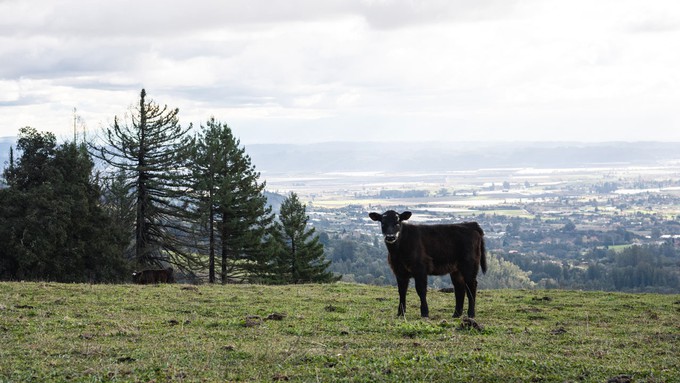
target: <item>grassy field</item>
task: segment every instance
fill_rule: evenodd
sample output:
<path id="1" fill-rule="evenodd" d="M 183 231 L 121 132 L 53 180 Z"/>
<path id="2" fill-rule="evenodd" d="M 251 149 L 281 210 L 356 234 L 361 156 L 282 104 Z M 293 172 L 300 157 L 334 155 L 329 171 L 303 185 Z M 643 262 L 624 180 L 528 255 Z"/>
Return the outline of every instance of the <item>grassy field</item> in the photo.
<path id="1" fill-rule="evenodd" d="M 420 320 L 416 292 L 410 291 L 406 318 L 396 318 L 397 289 L 350 284 L 275 286 L 245 285 L 213 286 L 162 285 L 158 286 L 33 283 L 0 283 L 0 382 L 75 382 L 314 381 L 540 382 L 680 382 L 680 296 L 545 290 L 541 291 L 495 290 L 479 292 L 477 322 L 482 328 L 466 328 L 460 319 L 452 319 L 453 295 L 431 290 L 429 297 L 431 319 Z"/>

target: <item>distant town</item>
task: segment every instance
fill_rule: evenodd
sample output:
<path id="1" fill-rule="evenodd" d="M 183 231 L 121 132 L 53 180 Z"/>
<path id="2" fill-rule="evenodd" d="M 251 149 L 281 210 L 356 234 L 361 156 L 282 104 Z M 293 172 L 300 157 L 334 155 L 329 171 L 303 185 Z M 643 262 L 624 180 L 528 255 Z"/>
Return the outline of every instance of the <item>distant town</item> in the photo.
<path id="1" fill-rule="evenodd" d="M 486 231 L 487 249 L 503 265 L 515 268 L 509 275 L 489 283 L 491 287 L 516 286 L 523 278 L 522 287 L 565 288 L 667 292 L 680 292 L 680 162 L 668 161 L 661 164 L 640 166 L 615 164 L 569 168 L 502 168 L 441 172 L 337 172 L 273 177 L 267 181 L 269 190 L 284 193 L 295 190 L 307 204 L 307 214 L 324 241 L 335 271 L 343 274 L 347 280 L 369 283 L 394 283 L 386 263 L 379 227 L 366 216 L 369 211 L 411 210 L 414 214 L 410 222 L 423 224 L 468 221 L 478 221 Z M 432 278 L 433 287 L 449 286 L 447 278 Z"/>

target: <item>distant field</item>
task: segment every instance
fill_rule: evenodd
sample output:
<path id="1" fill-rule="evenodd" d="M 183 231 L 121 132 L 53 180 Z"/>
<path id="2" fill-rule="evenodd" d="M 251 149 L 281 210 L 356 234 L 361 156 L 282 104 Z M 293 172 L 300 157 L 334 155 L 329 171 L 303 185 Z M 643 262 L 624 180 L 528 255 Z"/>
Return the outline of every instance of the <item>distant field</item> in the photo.
<path id="1" fill-rule="evenodd" d="M 606 249 L 614 251 L 619 252 L 619 253 L 626 249 L 631 247 L 635 245 L 630 244 L 626 244 L 624 245 L 613 245 L 606 247 Z"/>
<path id="2" fill-rule="evenodd" d="M 657 183 L 668 183 L 680 176 L 680 167 L 677 161 L 668 161 L 658 164 L 615 163 L 572 166 L 552 167 L 542 161 L 531 166 L 520 166 L 511 160 L 495 167 L 464 170 L 433 170 L 426 167 L 419 170 L 356 172 L 326 172 L 294 174 L 279 173 L 271 174 L 267 181 L 268 189 L 282 192 L 295 191 L 304 202 L 310 202 L 316 208 L 336 209 L 354 205 L 384 209 L 405 206 L 411 209 L 438 211 L 448 208 L 452 215 L 475 216 L 483 213 L 532 219 L 539 215 L 544 218 L 563 212 L 570 214 L 583 213 L 610 217 L 619 215 L 654 214 L 669 220 L 676 219 L 680 214 L 680 205 L 673 202 L 648 204 L 638 201 L 631 203 L 631 199 L 637 196 L 644 198 L 664 195 L 675 196 L 680 195 L 680 188 L 676 185 L 656 187 Z M 380 193 L 386 191 L 417 191 L 427 191 L 427 197 L 399 198 L 395 196 L 383 198 Z M 618 190 L 613 189 L 607 192 L 592 192 L 606 183 L 617 184 Z M 579 162 L 579 150 L 564 158 Z M 577 203 L 574 207 L 563 204 L 563 198 Z M 595 201 L 598 210 L 588 204 L 590 200 Z M 530 211 L 515 210 L 518 206 L 524 207 Z"/>
<path id="3" fill-rule="evenodd" d="M 349 284 L 274 286 L 245 285 L 207 286 L 164 285 L 160 286 L 63 284 L 49 283 L 0 283 L 0 382 L 72 382 L 321 381 L 402 381 L 563 382 L 568 381 L 605 382 L 609 379 L 629 377 L 636 382 L 680 382 L 678 363 L 680 340 L 680 295 L 601 293 L 597 292 L 492 290 L 479 292 L 477 322 L 483 329 L 462 329 L 460 319 L 452 319 L 453 295 L 430 291 L 431 320 L 419 319 L 415 291 L 410 292 L 407 319 L 396 318 L 396 288 Z"/>
<path id="4" fill-rule="evenodd" d="M 432 212 L 447 212 L 465 215 L 492 214 L 532 219 L 536 216 L 523 209 L 518 209 L 514 207 L 510 207 L 501 199 L 491 199 L 484 197 L 468 197 L 455 200 L 444 198 L 434 198 L 430 197 L 422 198 L 392 198 L 388 199 L 370 198 L 357 198 L 353 199 L 344 197 L 339 197 L 328 196 L 314 199 L 312 203 L 317 208 L 328 208 L 332 209 L 345 207 L 351 205 L 365 206 L 366 208 L 371 207 L 378 210 L 382 209 L 395 208 L 399 206 L 406 206 L 415 207 Z"/>

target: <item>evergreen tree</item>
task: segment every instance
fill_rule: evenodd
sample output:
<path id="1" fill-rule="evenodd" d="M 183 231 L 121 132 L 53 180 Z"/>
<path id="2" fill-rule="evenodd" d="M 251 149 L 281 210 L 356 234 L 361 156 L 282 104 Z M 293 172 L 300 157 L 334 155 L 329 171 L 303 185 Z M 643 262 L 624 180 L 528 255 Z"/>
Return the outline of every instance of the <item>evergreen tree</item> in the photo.
<path id="1" fill-rule="evenodd" d="M 129 186 L 126 179 L 125 172 L 119 171 L 109 177 L 101 181 L 102 185 L 102 205 L 112 219 L 112 230 L 120 237 L 125 239 L 125 244 L 120 250 L 123 257 L 129 261 L 134 260 L 135 256 L 134 240 L 135 216 L 135 203 L 136 199 Z"/>
<path id="2" fill-rule="evenodd" d="M 116 249 L 120 247 L 123 240 L 110 230 L 111 221 L 100 206 L 100 190 L 92 178 L 93 163 L 85 147 L 70 143 L 57 146 L 55 136 L 50 133 L 40 133 L 31 128 L 22 128 L 17 146 L 22 155 L 16 164 L 13 158 L 4 176 L 10 186 L 0 191 L 0 245 L 0 278 L 11 279 L 43 279 L 67 282 L 86 282 L 118 281 L 125 278 L 129 271 Z"/>
<path id="3" fill-rule="evenodd" d="M 187 197 L 187 162 L 194 139 L 186 133 L 192 127 L 182 128 L 178 121 L 178 109 L 172 109 L 146 100 L 146 91 L 142 89 L 138 106 L 132 109 L 129 124 L 124 124 L 115 116 L 113 125 L 107 129 L 104 145 L 94 148 L 96 155 L 118 171 L 124 173 L 125 184 L 135 197 L 134 258 L 139 265 L 160 265 L 166 262 L 175 264 L 181 268 L 193 269 L 201 264 L 192 251 L 191 246 L 193 238 L 191 228 L 187 223 L 190 219 L 190 201 Z"/>
<path id="4" fill-rule="evenodd" d="M 277 265 L 283 281 L 290 283 L 325 282 L 333 282 L 340 279 L 327 270 L 330 265 L 330 261 L 325 260 L 323 246 L 319 241 L 319 236 L 315 234 L 315 228 L 307 228 L 308 220 L 306 213 L 306 206 L 301 203 L 296 193 L 292 192 L 282 203 L 279 218 L 281 224 L 279 228 L 280 232 L 279 238 L 281 245 L 281 249 L 278 253 Z"/>
<path id="5" fill-rule="evenodd" d="M 199 197 L 199 209 L 203 214 L 203 221 L 208 237 L 209 271 L 209 282 L 215 283 L 215 269 L 218 262 L 216 254 L 219 250 L 220 279 L 223 283 L 253 279 L 266 272 L 267 256 L 264 245 L 269 228 L 272 224 L 274 217 L 264 195 L 265 183 L 258 183 L 259 175 L 238 139 L 234 137 L 230 128 L 213 117 L 208 120 L 206 125 L 201 127 L 201 132 L 197 138 L 193 159 L 194 187 Z"/>

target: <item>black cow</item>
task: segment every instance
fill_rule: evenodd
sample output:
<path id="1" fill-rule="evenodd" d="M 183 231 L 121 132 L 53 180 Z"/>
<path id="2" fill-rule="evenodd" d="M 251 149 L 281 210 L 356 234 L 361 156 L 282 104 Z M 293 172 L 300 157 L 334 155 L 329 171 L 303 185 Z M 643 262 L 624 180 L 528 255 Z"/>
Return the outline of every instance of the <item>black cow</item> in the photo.
<path id="1" fill-rule="evenodd" d="M 409 224 L 405 222 L 412 214 L 407 211 L 400 214 L 392 210 L 381 214 L 373 212 L 368 215 L 372 220 L 381 222 L 382 232 L 388 252 L 388 261 L 398 282 L 399 300 L 398 316 L 403 316 L 406 308 L 406 294 L 410 278 L 415 278 L 415 286 L 421 302 L 421 317 L 429 317 L 429 312 L 426 297 L 428 275 L 439 275 L 450 274 L 451 280 L 454 286 L 456 302 L 453 318 L 462 316 L 464 300 L 466 293 L 468 298 L 468 317 L 473 318 L 475 314 L 475 304 L 477 285 L 477 275 L 481 264 L 482 272 L 486 272 L 486 264 L 484 234 L 478 223 L 474 222 L 454 224 L 420 225 Z"/>
<path id="2" fill-rule="evenodd" d="M 136 272 L 133 273 L 133 282 L 139 284 L 145 284 L 168 283 L 173 283 L 174 281 L 173 269 L 169 267 L 165 269 L 149 269 Z"/>

